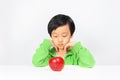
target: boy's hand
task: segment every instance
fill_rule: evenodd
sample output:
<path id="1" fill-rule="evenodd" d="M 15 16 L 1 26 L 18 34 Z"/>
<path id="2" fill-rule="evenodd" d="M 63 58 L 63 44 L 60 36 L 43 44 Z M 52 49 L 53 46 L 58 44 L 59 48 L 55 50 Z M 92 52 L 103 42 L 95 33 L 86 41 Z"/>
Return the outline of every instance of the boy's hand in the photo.
<path id="1" fill-rule="evenodd" d="M 65 45 L 64 50 L 65 51 L 67 52 L 68 51 L 77 43 L 75 42 L 69 42 L 69 43 Z M 52 45 L 55 49 L 57 53 L 59 51 L 58 46 L 57 48 L 52 40 L 51 41 Z"/>
<path id="2" fill-rule="evenodd" d="M 69 42 L 69 43 L 65 45 L 64 50 L 64 51 L 68 51 L 77 43 L 75 42 Z"/>
<path id="3" fill-rule="evenodd" d="M 62 52 L 61 52 L 57 46 L 55 46 L 54 42 L 51 40 L 52 45 L 55 49 L 57 53 L 57 56 L 64 57 L 66 55 L 67 51 L 68 51 L 77 43 L 75 42 L 70 42 L 64 46 L 64 48 Z"/>
<path id="4" fill-rule="evenodd" d="M 52 40 L 51 41 L 52 45 L 55 49 L 57 53 L 59 49 L 58 50 L 58 46 L 57 48 Z"/>

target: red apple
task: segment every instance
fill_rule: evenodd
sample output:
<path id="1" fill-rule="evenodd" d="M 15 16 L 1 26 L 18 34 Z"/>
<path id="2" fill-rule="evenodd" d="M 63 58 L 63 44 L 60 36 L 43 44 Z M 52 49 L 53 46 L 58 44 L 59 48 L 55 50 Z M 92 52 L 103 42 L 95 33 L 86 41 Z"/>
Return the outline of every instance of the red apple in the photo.
<path id="1" fill-rule="evenodd" d="M 62 57 L 54 57 L 49 60 L 49 64 L 50 68 L 54 71 L 61 71 L 64 67 L 64 61 Z"/>

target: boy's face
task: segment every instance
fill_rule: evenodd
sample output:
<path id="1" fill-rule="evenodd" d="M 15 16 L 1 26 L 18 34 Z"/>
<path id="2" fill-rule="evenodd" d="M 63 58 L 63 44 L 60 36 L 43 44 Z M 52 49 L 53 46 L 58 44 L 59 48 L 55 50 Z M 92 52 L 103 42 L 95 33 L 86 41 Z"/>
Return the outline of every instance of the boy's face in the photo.
<path id="1" fill-rule="evenodd" d="M 51 36 L 53 43 L 54 41 L 55 46 L 59 48 L 59 49 L 63 49 L 66 44 L 69 43 L 69 42 L 71 38 L 72 37 L 70 32 L 69 25 L 67 24 L 62 26 L 61 26 L 56 29 L 52 31 Z"/>

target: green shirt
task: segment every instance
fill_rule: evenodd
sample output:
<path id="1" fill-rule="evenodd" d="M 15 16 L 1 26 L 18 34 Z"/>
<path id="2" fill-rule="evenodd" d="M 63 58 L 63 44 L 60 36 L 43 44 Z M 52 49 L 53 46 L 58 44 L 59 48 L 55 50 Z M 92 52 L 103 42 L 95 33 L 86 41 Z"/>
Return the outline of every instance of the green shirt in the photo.
<path id="1" fill-rule="evenodd" d="M 95 65 L 95 61 L 92 55 L 89 50 L 82 46 L 80 42 L 77 42 L 73 47 L 73 48 L 69 50 L 64 58 L 65 65 L 77 65 L 82 67 L 86 67 L 90 68 L 94 66 Z M 37 67 L 47 66 L 49 62 L 49 59 L 56 56 L 56 52 L 55 50 L 52 46 L 52 44 L 50 40 L 48 39 L 44 39 L 42 43 L 41 43 L 39 48 L 37 48 L 35 53 L 32 58 L 32 62 L 34 66 L 35 65 Z"/>

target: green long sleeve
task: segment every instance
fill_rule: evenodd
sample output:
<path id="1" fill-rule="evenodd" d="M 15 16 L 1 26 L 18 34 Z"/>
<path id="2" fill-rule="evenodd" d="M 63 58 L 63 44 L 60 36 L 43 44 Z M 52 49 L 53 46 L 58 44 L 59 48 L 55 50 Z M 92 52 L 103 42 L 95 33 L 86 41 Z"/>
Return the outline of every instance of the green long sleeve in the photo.
<path id="1" fill-rule="evenodd" d="M 47 39 L 43 39 L 45 40 L 41 43 L 39 48 L 37 48 L 35 54 L 33 55 L 32 62 L 36 67 L 43 66 L 49 65 L 48 64 L 48 59 L 50 59 L 49 50 L 52 45 L 50 41 Z"/>
<path id="2" fill-rule="evenodd" d="M 77 42 L 76 44 L 72 49 L 73 53 L 77 55 L 76 57 L 77 59 L 77 65 L 81 66 L 82 67 L 89 67 L 90 68 L 94 66 L 95 65 L 95 61 L 93 56 L 87 48 L 83 47 L 80 43 L 81 42 Z"/>
<path id="3" fill-rule="evenodd" d="M 90 68 L 94 66 L 95 65 L 95 61 L 94 58 L 88 49 L 82 46 L 80 42 L 77 42 L 73 47 L 71 50 L 69 50 L 64 58 L 65 64 L 68 65 L 77 65 L 82 67 L 86 67 Z M 50 40 L 46 39 L 44 39 L 42 43 L 41 43 L 39 48 L 37 48 L 32 58 L 32 61 L 33 65 L 37 66 L 35 67 L 43 66 L 47 66 L 48 64 L 49 59 L 56 56 L 56 52 L 54 48 L 53 48 Z"/>

